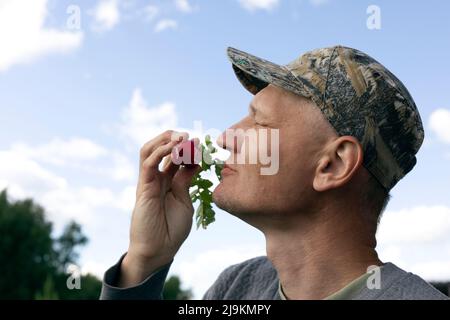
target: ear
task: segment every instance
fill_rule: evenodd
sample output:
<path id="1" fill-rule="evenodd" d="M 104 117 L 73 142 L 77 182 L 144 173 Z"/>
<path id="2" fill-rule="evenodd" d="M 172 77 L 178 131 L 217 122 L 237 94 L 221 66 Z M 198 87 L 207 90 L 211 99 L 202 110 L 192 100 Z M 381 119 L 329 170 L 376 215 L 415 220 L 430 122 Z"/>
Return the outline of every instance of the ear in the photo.
<path id="1" fill-rule="evenodd" d="M 317 191 L 324 191 L 340 187 L 345 184 L 354 176 L 358 169 L 362 165 L 363 157 L 363 153 L 362 146 L 356 138 L 351 136 L 343 136 L 338 138 L 325 147 L 325 151 L 320 158 L 317 165 L 313 182 L 313 188 Z"/>

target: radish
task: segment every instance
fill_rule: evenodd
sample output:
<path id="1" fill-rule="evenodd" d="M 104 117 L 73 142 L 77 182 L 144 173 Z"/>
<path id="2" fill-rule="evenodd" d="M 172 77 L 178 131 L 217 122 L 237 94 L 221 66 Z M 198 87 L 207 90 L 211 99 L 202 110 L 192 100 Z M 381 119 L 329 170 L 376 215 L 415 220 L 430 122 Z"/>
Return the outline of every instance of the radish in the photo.
<path id="1" fill-rule="evenodd" d="M 201 163 L 201 151 L 196 144 L 194 140 L 187 140 L 175 146 L 172 151 L 172 160 L 175 164 L 179 165 L 183 165 L 189 168 L 192 168 Z"/>
<path id="2" fill-rule="evenodd" d="M 192 168 L 200 165 L 202 170 L 194 175 L 191 182 L 190 195 L 192 203 L 199 202 L 196 212 L 197 229 L 201 226 L 204 230 L 211 223 L 215 221 L 215 213 L 212 207 L 212 191 L 213 183 L 206 178 L 202 177 L 201 173 L 209 171 L 214 168 L 214 170 L 220 182 L 221 179 L 221 170 L 223 166 L 223 162 L 218 159 L 213 159 L 212 155 L 216 153 L 217 149 L 213 147 L 210 136 L 206 135 L 204 144 L 196 142 L 199 140 L 190 140 L 182 142 L 173 148 L 171 157 L 174 164 L 179 165 L 183 165 L 188 168 Z"/>

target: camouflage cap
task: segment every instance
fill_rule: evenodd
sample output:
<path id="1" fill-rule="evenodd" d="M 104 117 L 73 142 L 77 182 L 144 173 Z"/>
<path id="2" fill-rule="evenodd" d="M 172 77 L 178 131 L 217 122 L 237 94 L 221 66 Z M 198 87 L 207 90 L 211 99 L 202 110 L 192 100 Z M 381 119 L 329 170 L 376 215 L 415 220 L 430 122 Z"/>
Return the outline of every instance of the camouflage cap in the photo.
<path id="1" fill-rule="evenodd" d="M 254 94 L 271 84 L 275 85 L 310 99 L 318 106 L 326 118 L 340 136 L 348 135 L 356 137 L 362 145 L 364 152 L 364 165 L 385 189 L 389 190 L 415 166 L 416 160 L 415 155 L 423 142 L 424 134 L 421 118 L 412 97 L 401 81 L 381 64 L 363 52 L 343 46 L 337 46 L 309 51 L 287 65 L 279 65 L 233 48 L 228 48 L 227 53 L 237 77 L 247 90 Z"/>

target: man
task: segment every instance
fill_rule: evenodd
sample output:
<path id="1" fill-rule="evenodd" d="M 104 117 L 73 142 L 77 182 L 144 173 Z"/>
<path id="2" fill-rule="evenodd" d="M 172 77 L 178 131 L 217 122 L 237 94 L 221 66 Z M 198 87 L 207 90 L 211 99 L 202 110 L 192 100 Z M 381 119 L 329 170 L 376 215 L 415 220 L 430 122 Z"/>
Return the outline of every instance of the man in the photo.
<path id="1" fill-rule="evenodd" d="M 204 299 L 447 299 L 444 295 L 417 276 L 402 270 L 393 264 L 380 262 L 377 254 L 375 234 L 380 216 L 389 199 L 389 190 L 415 166 L 415 156 L 423 140 L 423 126 L 413 99 L 400 81 L 377 61 L 357 50 L 340 46 L 310 51 L 285 66 L 281 66 L 232 48 L 227 51 L 238 79 L 254 95 L 249 114 L 229 129 L 256 129 L 279 130 L 279 169 L 275 175 L 263 175 L 260 170 L 263 165 L 245 163 L 237 164 L 228 162 L 222 180 L 213 193 L 216 205 L 262 231 L 266 239 L 267 257 L 258 257 L 227 268 L 205 294 Z M 188 235 L 192 224 L 193 209 L 188 192 L 190 181 L 199 168 L 178 167 L 167 159 L 161 172 L 157 167 L 179 141 L 168 130 L 142 146 L 139 179 L 131 227 L 129 250 L 105 275 L 101 299 L 160 299 L 165 278 L 176 253 Z M 243 143 L 228 139 L 224 133 L 217 142 L 235 156 L 249 151 Z"/>

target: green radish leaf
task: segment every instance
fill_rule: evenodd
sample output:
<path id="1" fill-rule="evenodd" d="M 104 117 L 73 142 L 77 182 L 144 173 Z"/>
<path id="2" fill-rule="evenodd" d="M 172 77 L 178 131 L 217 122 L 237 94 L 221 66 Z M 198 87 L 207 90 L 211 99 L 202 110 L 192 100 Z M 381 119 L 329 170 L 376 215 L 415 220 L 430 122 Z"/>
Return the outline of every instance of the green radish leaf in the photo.
<path id="1" fill-rule="evenodd" d="M 224 163 L 221 161 L 216 161 L 215 170 L 216 175 L 219 181 L 221 181 L 222 178 L 221 173 L 222 168 L 223 170 Z"/>
<path id="2" fill-rule="evenodd" d="M 190 196 L 192 203 L 199 202 L 196 212 L 196 220 L 197 230 L 201 225 L 204 230 L 209 224 L 215 221 L 215 213 L 212 207 L 213 200 L 212 199 L 212 192 L 210 189 L 213 185 L 213 183 L 207 179 L 201 177 L 201 173 L 211 170 L 214 166 L 214 171 L 219 180 L 221 180 L 221 176 L 220 172 L 223 167 L 223 161 L 213 158 L 212 154 L 216 153 L 218 150 L 213 145 L 209 135 L 206 135 L 204 144 L 201 144 L 202 158 L 200 165 L 202 170 L 192 178 Z"/>
<path id="3" fill-rule="evenodd" d="M 197 226 L 197 230 L 198 229 L 202 222 L 204 217 L 203 216 L 204 211 L 203 210 L 203 203 L 201 202 L 198 207 L 196 211 Z"/>

